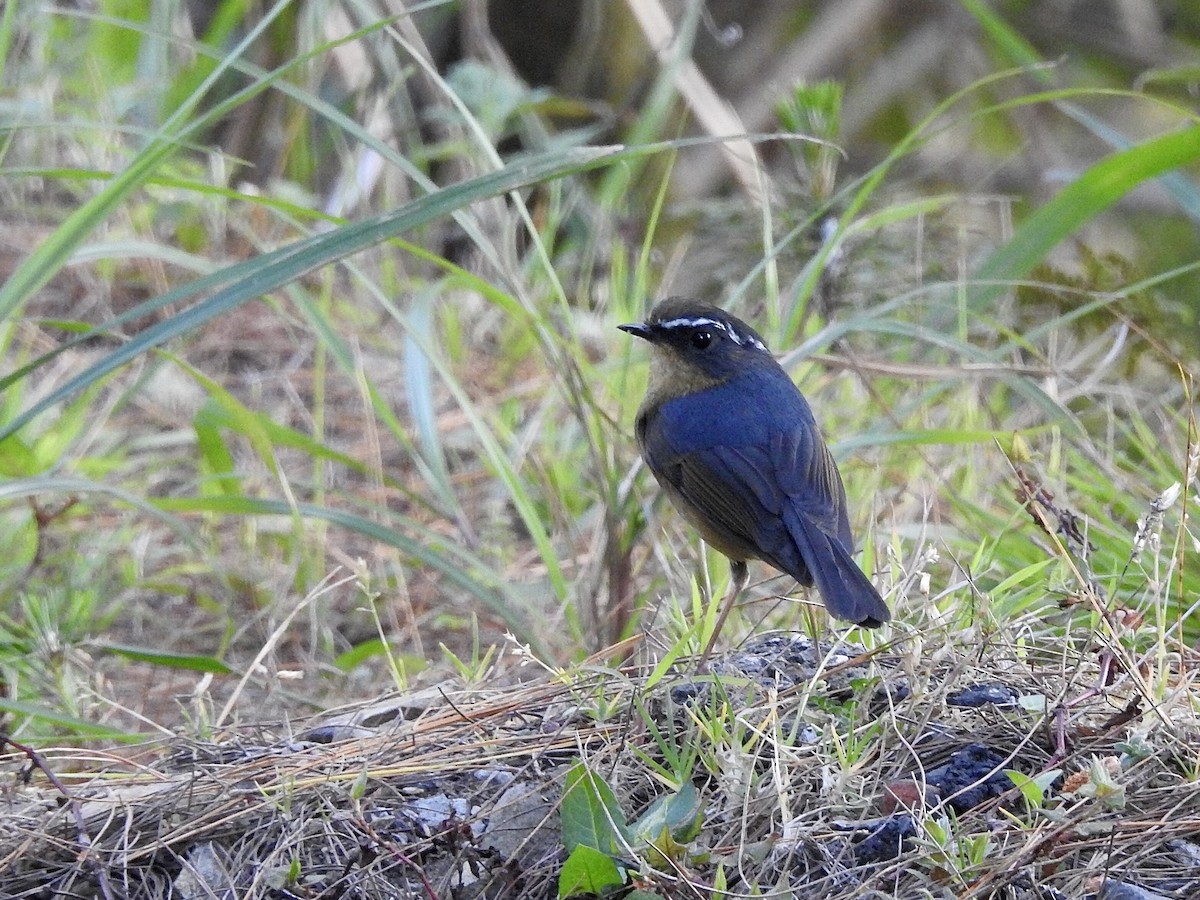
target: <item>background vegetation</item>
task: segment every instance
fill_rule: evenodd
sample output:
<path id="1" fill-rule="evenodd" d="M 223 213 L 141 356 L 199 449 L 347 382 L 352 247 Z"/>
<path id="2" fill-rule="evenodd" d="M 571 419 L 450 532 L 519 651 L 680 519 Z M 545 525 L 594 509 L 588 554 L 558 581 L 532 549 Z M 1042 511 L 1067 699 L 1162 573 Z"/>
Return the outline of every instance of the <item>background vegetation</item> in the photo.
<path id="1" fill-rule="evenodd" d="M 1185 520 L 1195 468 L 1192 365 L 1197 342 L 1197 14 L 1188 3 L 711 3 L 419 3 L 408 9 L 368 3 L 189 4 L 107 0 L 87 5 L 5 4 L 0 26 L 3 215 L 0 650 L 9 732 L 35 744 L 63 732 L 112 737 L 210 729 L 264 708 L 303 710 L 405 684 L 424 668 L 511 677 L 504 631 L 556 666 L 638 633 L 648 660 L 698 645 L 696 576 L 718 593 L 728 573 L 659 500 L 629 437 L 646 360 L 613 325 L 638 318 L 657 297 L 684 292 L 725 304 L 758 325 L 814 404 L 843 466 L 864 564 L 887 589 L 899 623 L 876 640 L 906 639 L 915 659 L 957 636 L 1015 646 L 1077 636 L 1081 659 L 1097 640 L 1126 652 L 1178 653 L 1195 642 L 1195 540 Z M 779 578 L 760 584 L 727 642 L 750 627 L 827 627 Z"/>
<path id="2" fill-rule="evenodd" d="M 145 896 L 179 895 L 204 853 L 229 852 L 228 887 L 252 878 L 256 896 L 315 895 L 352 876 L 365 896 L 389 896 L 420 867 L 341 851 L 410 846 L 381 838 L 369 818 L 407 790 L 474 776 L 539 749 L 563 801 L 537 824 L 563 819 L 522 897 L 641 887 L 643 898 L 824 885 L 820 896 L 861 896 L 868 883 L 904 896 L 1084 896 L 1100 870 L 1194 896 L 1200 706 L 1196 700 L 1197 540 L 1188 518 L 1199 457 L 1193 401 L 1197 334 L 1200 11 L 1183 0 L 692 2 L 549 0 L 192 2 L 97 0 L 83 4 L 5 3 L 0 24 L 0 710 L 15 783 L 0 872 L 110 897 L 119 871 Z M 722 693 L 672 708 L 729 574 L 661 499 L 629 435 L 645 377 L 645 350 L 614 329 L 668 294 L 691 294 L 729 307 L 758 326 L 811 400 L 843 468 L 864 568 L 883 586 L 897 619 L 863 640 L 866 676 L 847 675 L 821 643 L 822 670 L 743 704 Z M 294 741 L 293 717 L 450 677 L 489 690 L 419 704 L 403 768 L 393 734 L 332 741 L 317 770 Z M 776 628 L 834 637 L 821 608 L 763 566 L 722 643 Z M 925 793 L 939 739 L 951 754 L 976 737 L 1005 761 L 988 767 L 1011 798 L 980 812 Z M 846 879 L 841 826 L 864 830 L 879 801 L 908 809 L 909 842 Z M 1004 710 L 953 711 L 948 693 L 981 683 L 1012 691 Z M 88 772 L 128 808 L 80 802 Z M 171 735 L 184 740 L 105 755 L 114 745 Z"/>

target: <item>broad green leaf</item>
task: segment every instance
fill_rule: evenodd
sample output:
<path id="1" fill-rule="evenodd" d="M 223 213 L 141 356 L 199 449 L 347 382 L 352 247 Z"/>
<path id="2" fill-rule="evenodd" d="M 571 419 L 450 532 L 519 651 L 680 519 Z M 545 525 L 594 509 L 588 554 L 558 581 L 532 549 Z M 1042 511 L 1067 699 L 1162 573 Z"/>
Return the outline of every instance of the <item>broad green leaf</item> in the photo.
<path id="1" fill-rule="evenodd" d="M 562 900 L 578 896 L 600 897 L 623 885 L 624 881 L 622 874 L 615 861 L 609 856 L 592 847 L 580 844 L 571 851 L 561 870 L 558 886 L 558 897 Z"/>
<path id="2" fill-rule="evenodd" d="M 33 475 L 42 470 L 37 456 L 19 437 L 14 435 L 0 442 L 0 475 L 10 478 L 15 478 Z"/>
<path id="3" fill-rule="evenodd" d="M 363 642 L 336 657 L 332 662 L 340 671 L 349 672 L 367 660 L 377 657 L 385 657 L 393 664 L 397 666 L 406 677 L 414 676 L 428 668 L 429 662 L 422 657 L 415 654 L 397 654 L 390 652 L 389 646 L 378 637 Z"/>
<path id="4" fill-rule="evenodd" d="M 675 841 L 686 842 L 695 837 L 703 820 L 702 800 L 692 782 L 684 782 L 678 791 L 658 797 L 630 828 L 640 843 L 655 842 L 665 829 Z"/>
<path id="5" fill-rule="evenodd" d="M 607 855 L 622 852 L 633 842 L 615 794 L 602 777 L 592 771 L 582 762 L 577 762 L 568 772 L 565 783 L 561 814 L 565 847 L 570 851 L 580 846 L 587 846 Z"/>
<path id="6" fill-rule="evenodd" d="M 387 656 L 387 646 L 380 638 L 372 638 L 356 645 L 349 650 L 337 656 L 334 660 L 334 665 L 343 672 L 349 672 L 366 660 L 379 656 Z"/>

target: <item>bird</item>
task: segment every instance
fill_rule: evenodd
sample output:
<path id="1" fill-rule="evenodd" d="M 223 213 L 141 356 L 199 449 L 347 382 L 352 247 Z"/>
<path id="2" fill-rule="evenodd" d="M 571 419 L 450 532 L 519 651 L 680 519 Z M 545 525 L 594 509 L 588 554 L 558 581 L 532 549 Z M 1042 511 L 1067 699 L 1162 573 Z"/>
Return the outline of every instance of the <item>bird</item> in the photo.
<path id="1" fill-rule="evenodd" d="M 833 617 L 873 629 L 892 618 L 887 604 L 854 559 L 846 496 L 839 469 L 823 438 L 809 404 L 757 332 L 743 320 L 716 306 L 686 297 L 670 297 L 657 303 L 643 322 L 618 325 L 621 330 L 650 343 L 650 370 L 646 393 L 635 418 L 635 434 L 642 458 L 673 505 L 699 532 L 704 540 L 731 561 L 731 585 L 700 662 L 702 669 L 731 608 L 748 581 L 748 560 L 758 559 L 793 577 L 803 587 L 815 586 Z"/>

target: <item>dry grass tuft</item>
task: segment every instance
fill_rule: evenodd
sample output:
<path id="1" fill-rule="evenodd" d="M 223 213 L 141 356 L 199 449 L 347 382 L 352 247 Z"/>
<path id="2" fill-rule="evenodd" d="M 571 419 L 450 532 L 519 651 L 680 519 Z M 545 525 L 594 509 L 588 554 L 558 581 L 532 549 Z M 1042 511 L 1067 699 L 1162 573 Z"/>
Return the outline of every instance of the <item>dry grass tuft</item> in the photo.
<path id="1" fill-rule="evenodd" d="M 645 887 L 664 897 L 709 897 L 720 878 L 734 894 L 844 898 L 870 896 L 1038 897 L 1083 895 L 1107 876 L 1183 898 L 1200 892 L 1200 793 L 1191 786 L 1200 770 L 1200 718 L 1190 696 L 1193 655 L 1180 651 L 1153 699 L 1143 672 L 1104 676 L 1098 655 L 1082 645 L 1036 648 L 996 640 L 972 656 L 956 648 L 922 671 L 920 684 L 907 676 L 904 649 L 916 634 L 878 650 L 769 634 L 716 664 L 718 675 L 650 682 L 646 669 L 577 669 L 501 690 L 439 687 L 325 715 L 298 729 L 266 724 L 208 741 L 177 741 L 109 755 L 72 749 L 6 757 L 14 777 L 0 822 L 0 866 L 7 896 L 194 897 L 554 897 L 566 854 L 559 812 L 566 772 L 578 759 L 613 788 L 629 821 L 667 792 L 664 776 L 680 747 L 697 751 L 682 776 L 701 792 L 703 828 L 682 840 L 671 858 L 627 848 L 620 863 Z M 1028 779 L 1019 791 L 1008 770 Z"/>

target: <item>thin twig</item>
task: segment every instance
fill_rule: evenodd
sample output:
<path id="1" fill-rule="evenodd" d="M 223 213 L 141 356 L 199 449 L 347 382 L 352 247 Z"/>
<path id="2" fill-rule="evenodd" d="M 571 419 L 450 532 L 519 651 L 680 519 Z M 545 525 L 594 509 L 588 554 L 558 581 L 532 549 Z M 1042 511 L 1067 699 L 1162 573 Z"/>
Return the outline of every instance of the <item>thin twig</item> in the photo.
<path id="1" fill-rule="evenodd" d="M 93 845 L 79 801 L 70 793 L 45 760 L 35 749 L 12 739 L 8 734 L 0 732 L 0 749 L 7 744 L 25 756 L 32 767 L 42 772 L 50 783 L 64 798 L 69 804 L 76 827 L 76 841 L 81 851 L 81 860 L 92 869 L 102 896 L 107 900 L 115 900 L 105 867 L 93 851 Z"/>

